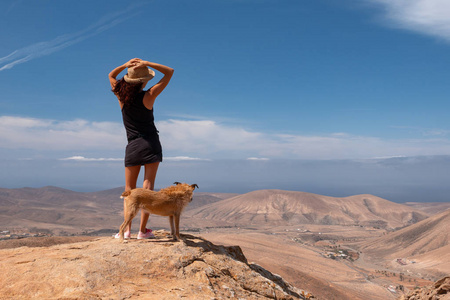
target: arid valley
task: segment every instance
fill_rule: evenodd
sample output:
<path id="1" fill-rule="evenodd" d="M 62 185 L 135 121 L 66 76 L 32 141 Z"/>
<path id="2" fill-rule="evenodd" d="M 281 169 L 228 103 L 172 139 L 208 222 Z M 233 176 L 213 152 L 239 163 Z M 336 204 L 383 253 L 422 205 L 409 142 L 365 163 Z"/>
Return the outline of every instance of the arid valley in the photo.
<path id="1" fill-rule="evenodd" d="M 359 195 L 337 198 L 301 192 L 277 190 L 260 190 L 241 195 L 233 194 L 196 192 L 192 202 L 181 217 L 181 232 L 207 240 L 217 245 L 233 246 L 238 245 L 249 262 L 253 262 L 278 275 L 297 288 L 310 292 L 316 299 L 397 299 L 405 292 L 429 285 L 441 278 L 450 274 L 450 246 L 449 242 L 450 214 L 450 203 L 409 203 L 399 204 L 371 195 Z M 54 187 L 37 188 L 0 189 L 0 229 L 1 233 L 0 250 L 42 243 L 51 236 L 77 237 L 110 236 L 115 233 L 122 221 L 122 202 L 119 198 L 122 188 L 92 193 L 80 193 Z M 166 217 L 151 216 L 148 226 L 156 230 L 170 228 Z M 139 220 L 134 219 L 132 238 L 136 236 Z M 119 243 L 111 237 L 109 243 Z M 149 241 L 145 246 L 153 247 Z"/>

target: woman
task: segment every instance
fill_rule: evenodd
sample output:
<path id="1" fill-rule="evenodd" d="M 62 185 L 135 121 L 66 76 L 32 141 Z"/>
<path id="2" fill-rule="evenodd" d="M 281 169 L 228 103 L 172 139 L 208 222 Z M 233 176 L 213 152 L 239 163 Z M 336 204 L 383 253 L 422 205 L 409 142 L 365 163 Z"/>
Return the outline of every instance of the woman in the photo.
<path id="1" fill-rule="evenodd" d="M 143 188 L 153 190 L 157 171 L 159 164 L 162 160 L 162 150 L 157 130 L 154 123 L 153 106 L 157 97 L 165 88 L 169 82 L 173 74 L 174 70 L 169 67 L 135 58 L 120 66 L 111 71 L 109 75 L 112 90 L 118 99 L 122 113 L 123 121 L 126 130 L 128 143 L 125 153 L 125 190 L 130 190 L 136 188 L 137 179 L 142 165 L 145 169 Z M 146 224 L 150 215 L 142 210 L 141 215 L 140 231 L 137 237 L 139 239 L 145 239 L 154 237 L 151 229 L 147 229 Z M 147 82 L 154 77 L 155 72 L 148 67 L 159 71 L 164 74 L 163 78 L 148 90 L 144 91 Z M 116 80 L 116 77 L 127 67 L 129 72 L 120 80 Z M 130 238 L 131 223 L 125 233 L 125 238 Z"/>

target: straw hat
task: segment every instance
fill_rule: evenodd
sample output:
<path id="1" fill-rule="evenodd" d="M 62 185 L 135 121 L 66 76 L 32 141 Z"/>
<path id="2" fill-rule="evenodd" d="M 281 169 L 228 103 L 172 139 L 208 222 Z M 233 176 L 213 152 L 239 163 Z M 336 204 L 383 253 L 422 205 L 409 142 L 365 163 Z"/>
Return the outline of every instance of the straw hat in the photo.
<path id="1" fill-rule="evenodd" d="M 128 68 L 128 73 L 123 77 L 126 82 L 134 84 L 147 82 L 152 79 L 155 75 L 154 71 L 146 67 L 139 67 L 135 68 Z"/>

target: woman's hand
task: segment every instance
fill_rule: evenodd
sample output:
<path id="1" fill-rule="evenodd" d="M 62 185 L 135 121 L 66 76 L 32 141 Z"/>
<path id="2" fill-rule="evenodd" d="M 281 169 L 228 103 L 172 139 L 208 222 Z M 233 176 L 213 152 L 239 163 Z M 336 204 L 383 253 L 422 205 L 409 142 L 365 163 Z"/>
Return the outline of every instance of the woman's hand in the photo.
<path id="1" fill-rule="evenodd" d="M 140 59 L 138 59 L 138 61 L 136 63 L 135 67 L 148 67 L 150 63 L 146 61 L 144 61 Z"/>
<path id="2" fill-rule="evenodd" d="M 135 59 L 132 59 L 123 65 L 127 68 L 135 67 L 139 65 L 140 65 L 140 64 L 142 60 L 138 58 L 133 58 Z"/>
<path id="3" fill-rule="evenodd" d="M 109 80 L 112 88 L 114 89 L 115 85 L 117 81 L 116 78 L 123 70 L 127 68 L 134 67 L 140 63 L 142 59 L 136 58 L 130 60 L 124 64 L 118 67 L 117 67 L 109 73 Z"/>

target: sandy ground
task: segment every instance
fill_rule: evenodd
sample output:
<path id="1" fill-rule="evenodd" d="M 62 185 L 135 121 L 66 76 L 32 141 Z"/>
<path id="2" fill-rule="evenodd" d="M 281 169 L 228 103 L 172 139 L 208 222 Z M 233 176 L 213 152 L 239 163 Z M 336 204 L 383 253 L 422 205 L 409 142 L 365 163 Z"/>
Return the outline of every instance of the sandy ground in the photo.
<path id="1" fill-rule="evenodd" d="M 353 248 L 353 244 L 385 234 L 383 230 L 353 226 L 336 226 L 302 225 L 303 226 L 260 228 L 214 228 L 198 233 L 203 237 L 213 242 L 228 245 L 239 245 L 248 259 L 278 274 L 296 286 L 309 291 L 320 299 L 348 300 L 349 299 L 379 300 L 397 299 L 403 292 L 397 289 L 403 286 L 407 290 L 419 286 L 429 285 L 432 281 L 422 278 L 423 274 L 405 272 L 400 265 L 378 261 L 359 252 Z M 326 257 L 326 254 L 341 249 L 352 255 L 352 259 L 333 259 Z"/>
<path id="2" fill-rule="evenodd" d="M 364 273 L 339 261 L 323 257 L 319 250 L 288 240 L 285 236 L 270 235 L 262 233 L 248 232 L 239 233 L 235 232 L 222 233 L 216 232 L 200 234 L 205 238 L 214 242 L 240 246 L 248 259 L 280 275 L 295 286 L 300 287 L 311 292 L 320 299 L 366 299 L 384 299 L 396 299 L 396 295 L 392 294 L 385 288 L 369 281 Z"/>
<path id="3" fill-rule="evenodd" d="M 349 226 L 299 225 L 297 226 L 261 227 L 253 227 L 243 228 L 232 226 L 212 226 L 207 229 L 198 230 L 194 227 L 183 227 L 180 232 L 198 235 L 220 245 L 239 245 L 249 261 L 258 264 L 274 273 L 278 274 L 298 288 L 309 291 L 319 299 L 362 299 L 366 300 L 377 299 L 396 299 L 403 293 L 399 290 L 390 292 L 387 287 L 398 287 L 403 286 L 406 290 L 431 284 L 431 280 L 423 279 L 426 272 L 420 269 L 412 270 L 411 265 L 402 266 L 391 259 L 376 258 L 358 251 L 357 245 L 366 240 L 385 235 L 385 230 L 365 227 Z M 46 239 L 42 245 L 33 245 L 44 247 L 62 243 L 92 239 L 92 237 L 52 237 Z M 0 241 L 0 248 L 9 248 L 27 246 L 27 239 Z M 332 259 L 326 256 L 330 253 L 336 253 L 340 250 L 344 250 L 350 256 L 346 259 Z M 153 217 L 152 224 L 167 227 L 167 218 Z M 140 223 L 136 219 L 135 226 Z M 416 268 L 421 267 L 417 264 Z"/>
<path id="4" fill-rule="evenodd" d="M 193 220 L 189 218 L 183 218 L 181 224 L 181 232 L 201 236 L 217 244 L 228 245 L 239 245 L 249 261 L 258 264 L 274 273 L 278 274 L 298 288 L 309 291 L 319 299 L 335 300 L 346 299 L 382 300 L 396 299 L 403 293 L 395 287 L 403 286 L 406 290 L 427 285 L 439 278 L 430 278 L 420 264 L 416 263 L 415 269 L 399 265 L 395 260 L 370 257 L 364 253 L 358 252 L 358 245 L 367 240 L 382 236 L 387 232 L 383 230 L 369 227 L 326 225 L 309 225 L 262 227 L 248 227 L 244 228 L 213 222 L 209 220 Z M 154 229 L 163 228 L 168 229 L 168 221 L 166 217 L 160 217 L 152 216 L 149 225 Z M 337 253 L 340 250 L 346 250 L 352 259 L 332 259 L 325 256 L 331 252 Z M 137 232 L 140 218 L 136 218 L 133 223 L 133 235 Z M 439 265 L 439 261 L 433 261 L 429 264 Z M 65 241 L 54 240 L 53 243 L 64 243 Z M 394 287 L 394 291 L 388 291 L 389 286 Z M 25 240 L 19 240 L 15 243 L 21 243 Z M 434 259 L 427 257 L 427 262 Z M 20 244 L 15 247 L 25 246 Z"/>

